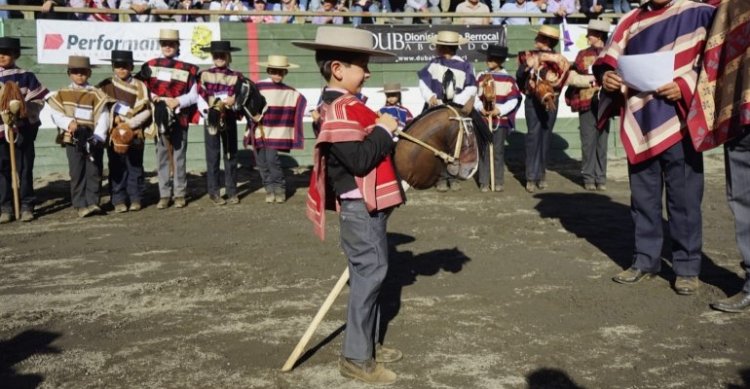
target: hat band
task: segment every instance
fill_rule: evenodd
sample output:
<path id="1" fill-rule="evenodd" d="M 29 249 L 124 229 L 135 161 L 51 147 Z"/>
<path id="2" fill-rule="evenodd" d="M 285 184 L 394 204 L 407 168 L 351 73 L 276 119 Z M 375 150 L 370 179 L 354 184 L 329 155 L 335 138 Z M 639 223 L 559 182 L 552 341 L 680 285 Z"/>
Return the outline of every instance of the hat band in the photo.
<path id="1" fill-rule="evenodd" d="M 456 44 L 460 42 L 456 41 L 446 41 L 438 39 L 437 42 L 438 43 L 443 43 Z"/>

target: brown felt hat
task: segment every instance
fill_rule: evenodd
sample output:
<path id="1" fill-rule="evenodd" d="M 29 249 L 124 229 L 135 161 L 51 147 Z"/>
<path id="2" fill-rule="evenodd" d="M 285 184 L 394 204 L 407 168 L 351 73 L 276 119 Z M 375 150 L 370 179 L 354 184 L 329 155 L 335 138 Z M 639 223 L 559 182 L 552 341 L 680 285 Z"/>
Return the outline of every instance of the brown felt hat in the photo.
<path id="1" fill-rule="evenodd" d="M 89 57 L 85 56 L 69 56 L 67 67 L 69 69 L 91 69 L 95 66 L 91 66 Z"/>

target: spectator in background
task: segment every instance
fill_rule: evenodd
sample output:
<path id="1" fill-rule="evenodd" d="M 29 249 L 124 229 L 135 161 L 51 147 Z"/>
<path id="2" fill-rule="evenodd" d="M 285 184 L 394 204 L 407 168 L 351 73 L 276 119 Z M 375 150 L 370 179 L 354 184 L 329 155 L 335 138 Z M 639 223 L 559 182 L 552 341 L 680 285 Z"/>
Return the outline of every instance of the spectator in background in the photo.
<path id="1" fill-rule="evenodd" d="M 439 4 L 441 0 L 406 0 L 404 11 L 407 12 L 439 13 L 440 11 Z M 409 17 L 403 18 L 403 23 L 410 26 L 415 20 L 415 18 Z M 433 17 L 431 21 L 434 25 L 442 24 L 441 18 L 437 17 Z M 427 19 L 420 18 L 416 18 L 416 22 L 419 23 L 425 23 Z"/>
<path id="2" fill-rule="evenodd" d="M 338 0 L 324 0 L 322 5 L 315 11 L 320 12 L 328 12 L 345 11 L 346 9 L 342 4 L 338 4 Z M 337 16 L 316 16 L 311 19 L 311 23 L 319 25 L 322 24 L 343 24 L 343 17 Z"/>
<path id="3" fill-rule="evenodd" d="M 629 1 L 630 0 L 613 0 L 613 9 L 615 13 L 626 13 L 631 11 L 631 7 Z"/>
<path id="4" fill-rule="evenodd" d="M 275 23 L 275 17 L 270 15 L 254 15 L 249 17 L 249 21 L 253 23 Z M 266 0 L 254 0 L 254 11 L 266 11 Z"/>
<path id="5" fill-rule="evenodd" d="M 457 5 L 456 12 L 469 13 L 489 13 L 491 9 L 485 4 L 478 1 L 480 0 L 467 0 Z M 454 20 L 454 24 L 469 25 L 490 25 L 490 17 L 484 17 L 473 18 L 463 17 L 459 17 Z"/>
<path id="6" fill-rule="evenodd" d="M 499 10 L 499 12 L 516 12 L 539 13 L 543 13 L 533 1 L 519 0 L 506 2 Z M 493 19 L 492 23 L 496 25 L 504 24 L 511 25 L 531 25 L 530 18 L 524 17 L 498 17 Z M 544 19 L 542 18 L 538 19 L 539 24 L 543 23 Z"/>
<path id="7" fill-rule="evenodd" d="M 247 11 L 250 9 L 246 4 L 239 0 L 220 0 L 218 1 L 212 1 L 209 6 L 209 10 L 243 11 Z M 217 17 L 219 22 L 227 22 L 246 21 L 250 19 L 250 16 L 244 15 L 221 15 Z"/>
<path id="8" fill-rule="evenodd" d="M 298 5 L 296 0 L 282 0 L 280 4 L 274 4 L 272 9 L 279 11 L 299 11 L 301 10 Z M 273 23 L 281 24 L 285 24 L 296 23 L 296 16 L 287 15 L 289 16 L 275 16 Z"/>
<path id="9" fill-rule="evenodd" d="M 121 0 L 120 6 L 119 8 L 123 10 L 133 10 L 137 15 L 130 15 L 130 20 L 134 22 L 138 21 L 143 22 L 152 22 L 158 20 L 157 16 L 148 14 L 151 9 L 168 9 L 169 7 L 167 3 L 163 0 Z"/>
<path id="10" fill-rule="evenodd" d="M 181 0 L 172 4 L 175 9 L 185 10 L 202 9 L 202 2 L 195 2 L 192 0 Z M 205 21 L 204 16 L 198 15 L 180 14 L 182 15 L 174 15 L 173 18 L 175 21 L 182 22 L 201 22 Z"/>
<path id="11" fill-rule="evenodd" d="M 352 12 L 362 12 L 379 13 L 380 11 L 377 3 L 372 0 L 352 0 L 350 8 Z M 362 23 L 362 17 L 352 17 L 352 23 L 355 27 Z M 374 20 L 373 17 L 370 21 Z"/>
<path id="12" fill-rule="evenodd" d="M 547 3 L 547 8 L 546 12 L 555 14 L 556 17 L 548 19 L 544 22 L 547 24 L 560 24 L 564 18 L 568 15 L 575 13 L 577 9 L 575 0 L 549 0 Z"/>
<path id="13" fill-rule="evenodd" d="M 69 6 L 75 8 L 86 8 L 109 9 L 117 9 L 117 0 L 69 0 Z M 118 20 L 118 14 L 81 14 L 75 13 L 77 20 L 98 21 L 105 21 L 109 22 Z"/>
<path id="14" fill-rule="evenodd" d="M 547 10 L 548 0 L 532 0 L 533 3 L 537 6 L 539 10 L 543 13 L 547 12 Z"/>
<path id="15" fill-rule="evenodd" d="M 588 19 L 597 19 L 605 10 L 606 0 L 580 0 L 580 12 L 586 14 Z"/>

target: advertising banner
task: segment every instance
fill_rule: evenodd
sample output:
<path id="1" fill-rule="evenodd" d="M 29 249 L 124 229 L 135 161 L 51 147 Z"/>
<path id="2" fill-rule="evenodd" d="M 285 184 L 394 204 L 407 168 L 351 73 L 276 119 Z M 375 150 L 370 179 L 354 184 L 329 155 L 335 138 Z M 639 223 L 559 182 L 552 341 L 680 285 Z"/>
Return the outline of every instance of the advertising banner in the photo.
<path id="1" fill-rule="evenodd" d="M 388 51 L 398 55 L 394 58 L 386 57 L 371 57 L 371 62 L 390 63 L 426 62 L 435 56 L 433 44 L 428 43 L 428 39 L 437 34 L 438 31 L 445 30 L 455 31 L 471 41 L 468 44 L 461 46 L 456 54 L 468 62 L 485 61 L 485 56 L 476 51 L 480 49 L 486 49 L 489 44 L 505 44 L 506 40 L 505 28 L 501 26 L 485 26 L 443 25 L 436 26 L 424 25 L 362 25 L 359 27 L 374 33 L 376 40 L 376 49 Z"/>
<path id="2" fill-rule="evenodd" d="M 220 39 L 220 23 L 173 23 L 169 22 L 149 23 L 111 23 L 80 21 L 37 20 L 37 62 L 43 64 L 66 64 L 70 55 L 81 55 L 90 57 L 92 64 L 110 64 L 104 60 L 110 58 L 111 50 L 133 50 L 134 59 L 144 61 L 160 56 L 160 49 L 158 38 L 160 29 L 179 29 L 180 40 L 180 60 L 195 64 L 210 64 L 212 60 L 210 54 L 199 49 L 209 46 L 211 41 Z"/>

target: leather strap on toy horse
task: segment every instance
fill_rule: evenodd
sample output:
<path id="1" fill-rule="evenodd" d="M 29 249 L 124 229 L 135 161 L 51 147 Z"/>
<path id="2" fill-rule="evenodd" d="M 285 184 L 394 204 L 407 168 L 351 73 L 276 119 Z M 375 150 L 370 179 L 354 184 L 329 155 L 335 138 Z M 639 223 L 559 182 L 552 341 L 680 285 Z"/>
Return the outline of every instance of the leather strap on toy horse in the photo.
<path id="1" fill-rule="evenodd" d="M 397 130 L 395 131 L 398 136 L 408 140 L 425 148 L 433 152 L 435 156 L 440 158 L 447 164 L 456 162 L 459 157 L 463 140 L 464 131 L 466 131 L 465 117 L 464 119 L 455 108 L 449 105 L 445 105 L 445 107 L 451 110 L 455 116 L 450 117 L 451 120 L 458 120 L 460 128 L 458 133 L 454 153 L 452 156 L 406 133 L 401 130 Z"/>

